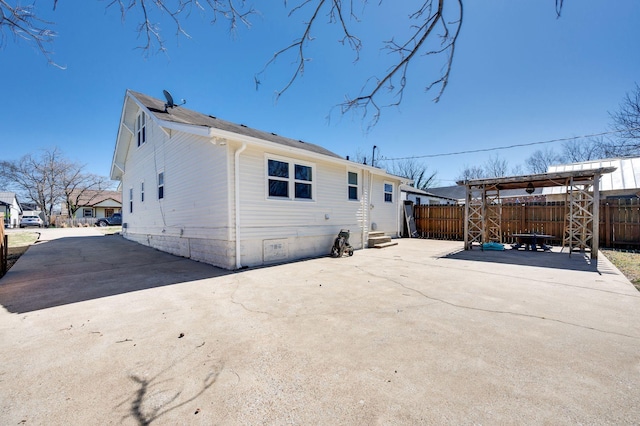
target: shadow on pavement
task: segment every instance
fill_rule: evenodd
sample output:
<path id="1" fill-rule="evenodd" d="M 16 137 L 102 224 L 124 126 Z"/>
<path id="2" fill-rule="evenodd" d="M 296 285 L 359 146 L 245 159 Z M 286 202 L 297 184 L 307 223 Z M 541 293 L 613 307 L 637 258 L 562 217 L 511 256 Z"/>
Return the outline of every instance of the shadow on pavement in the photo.
<path id="1" fill-rule="evenodd" d="M 126 240 L 120 236 L 101 236 L 61 238 L 33 245 L 8 272 L 0 281 L 0 303 L 11 313 L 22 313 L 119 294 L 225 275 L 232 272 L 209 265 L 166 253 Z"/>
<path id="2" fill-rule="evenodd" d="M 574 252 L 569 255 L 568 251 L 548 251 L 544 252 L 540 251 L 507 250 L 501 251 L 491 251 L 487 250 L 483 251 L 479 248 L 475 248 L 471 250 L 463 250 L 443 256 L 442 258 L 508 264 L 526 266 L 585 271 L 599 272 L 597 261 L 592 261 L 589 254 Z"/>

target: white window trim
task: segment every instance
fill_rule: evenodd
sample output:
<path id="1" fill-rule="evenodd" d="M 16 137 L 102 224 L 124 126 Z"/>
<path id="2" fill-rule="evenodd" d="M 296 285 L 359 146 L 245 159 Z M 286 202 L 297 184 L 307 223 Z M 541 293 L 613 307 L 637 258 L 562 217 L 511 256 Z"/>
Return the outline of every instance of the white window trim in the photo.
<path id="1" fill-rule="evenodd" d="M 395 188 L 393 183 L 388 181 L 384 181 L 383 184 L 383 198 L 384 202 L 389 203 L 393 203 L 395 199 L 394 192 L 395 192 Z M 386 194 L 388 193 L 392 194 L 391 195 L 391 201 L 387 201 L 386 198 Z M 386 191 L 386 185 L 391 185 L 391 192 Z"/>
<path id="2" fill-rule="evenodd" d="M 362 180 L 360 171 L 356 170 L 347 170 L 347 174 L 346 178 L 347 182 L 347 200 L 351 202 L 360 202 L 362 197 L 361 184 Z M 355 186 L 357 189 L 357 198 L 355 199 L 351 199 L 349 195 L 349 188 Z M 353 173 L 356 174 L 357 178 L 357 184 L 355 185 L 349 183 L 349 173 Z"/>
<path id="3" fill-rule="evenodd" d="M 293 158 L 269 154 L 265 154 L 264 165 L 265 169 L 264 173 L 265 183 L 265 198 L 268 200 L 306 202 L 316 202 L 316 191 L 317 181 L 316 164 L 309 162 Z M 288 183 L 288 197 L 281 197 L 269 196 L 269 180 L 270 178 L 289 182 Z M 288 163 L 289 167 L 289 177 L 287 178 L 273 177 L 269 176 L 269 160 L 279 161 Z M 311 167 L 312 181 L 301 181 L 295 179 L 295 165 Z M 311 198 L 295 198 L 295 182 L 303 183 L 311 185 Z"/>
<path id="4" fill-rule="evenodd" d="M 132 214 L 133 214 L 133 208 L 134 192 L 134 188 L 132 187 L 130 187 L 129 192 L 129 213 Z"/>
<path id="5" fill-rule="evenodd" d="M 164 189 L 166 185 L 166 177 L 164 173 L 164 170 L 161 170 L 157 172 L 157 178 L 156 176 L 157 182 L 157 191 L 156 195 L 159 202 L 160 201 L 165 200 L 166 196 Z M 160 181 L 160 177 L 161 173 L 163 180 L 161 185 Z M 162 188 L 162 199 L 160 196 L 160 188 Z"/>
<path id="6" fill-rule="evenodd" d="M 148 120 L 144 111 L 140 110 L 136 116 L 134 128 L 134 132 L 135 136 L 136 144 L 138 148 L 142 147 L 147 141 L 147 132 L 146 125 Z M 139 124 L 141 119 L 140 116 L 144 122 L 141 127 Z M 138 140 L 140 139 L 139 134 L 142 133 L 142 140 Z"/>
<path id="7" fill-rule="evenodd" d="M 141 180 L 140 189 L 140 199 L 141 203 L 144 203 L 145 192 L 144 183 L 146 182 L 142 181 Z"/>

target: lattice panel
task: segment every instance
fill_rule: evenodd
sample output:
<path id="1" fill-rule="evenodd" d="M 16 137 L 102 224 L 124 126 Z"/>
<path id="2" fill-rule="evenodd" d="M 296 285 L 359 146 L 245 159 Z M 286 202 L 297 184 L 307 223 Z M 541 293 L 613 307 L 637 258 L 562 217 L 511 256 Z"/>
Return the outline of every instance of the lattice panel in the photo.
<path id="1" fill-rule="evenodd" d="M 502 243 L 501 220 L 501 205 L 499 197 L 499 189 L 488 189 L 484 191 L 484 205 L 486 222 L 485 223 L 485 234 L 484 242 L 498 242 Z"/>
<path id="2" fill-rule="evenodd" d="M 593 236 L 593 224 L 594 198 L 592 194 L 588 192 L 592 185 L 575 185 L 572 183 L 569 188 L 568 199 L 568 208 L 565 233 L 563 240 L 563 246 L 568 246 L 570 252 L 576 249 L 583 250 L 590 249 Z"/>
<path id="3" fill-rule="evenodd" d="M 467 223 L 468 227 L 467 234 L 467 239 L 469 246 L 475 242 L 481 244 L 483 235 L 483 195 L 482 191 L 471 189 L 469 192 L 467 201 L 468 207 L 468 218 Z"/>

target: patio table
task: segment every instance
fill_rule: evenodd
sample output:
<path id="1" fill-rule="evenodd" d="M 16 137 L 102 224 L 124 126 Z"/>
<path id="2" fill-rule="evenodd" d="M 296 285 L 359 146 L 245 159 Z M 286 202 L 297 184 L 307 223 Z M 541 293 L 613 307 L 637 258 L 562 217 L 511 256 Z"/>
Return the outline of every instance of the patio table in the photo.
<path id="1" fill-rule="evenodd" d="M 512 244 L 511 247 L 516 250 L 524 247 L 526 251 L 527 250 L 537 251 L 540 247 L 543 251 L 547 251 L 551 249 L 550 245 L 545 244 L 547 241 L 555 238 L 555 236 L 545 234 L 531 233 L 517 233 L 509 235 L 512 237 L 517 238 L 518 242 L 516 244 Z"/>

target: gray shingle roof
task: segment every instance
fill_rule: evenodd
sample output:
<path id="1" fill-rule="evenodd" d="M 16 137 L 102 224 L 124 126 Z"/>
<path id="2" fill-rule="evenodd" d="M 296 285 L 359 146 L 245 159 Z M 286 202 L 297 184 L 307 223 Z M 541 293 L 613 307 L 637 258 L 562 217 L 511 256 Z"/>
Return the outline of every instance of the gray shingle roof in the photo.
<path id="1" fill-rule="evenodd" d="M 342 157 L 320 146 L 313 144 L 280 136 L 276 134 L 250 128 L 246 126 L 229 122 L 216 117 L 200 113 L 186 108 L 182 106 L 178 107 L 170 108 L 165 111 L 165 102 L 141 93 L 129 90 L 129 93 L 135 97 L 142 104 L 156 117 L 160 120 L 177 123 L 218 129 L 275 143 L 337 158 L 342 158 Z"/>
<path id="2" fill-rule="evenodd" d="M 16 194 L 13 192 L 0 192 L 0 202 L 2 202 L 5 204 L 11 205 L 16 197 Z"/>

